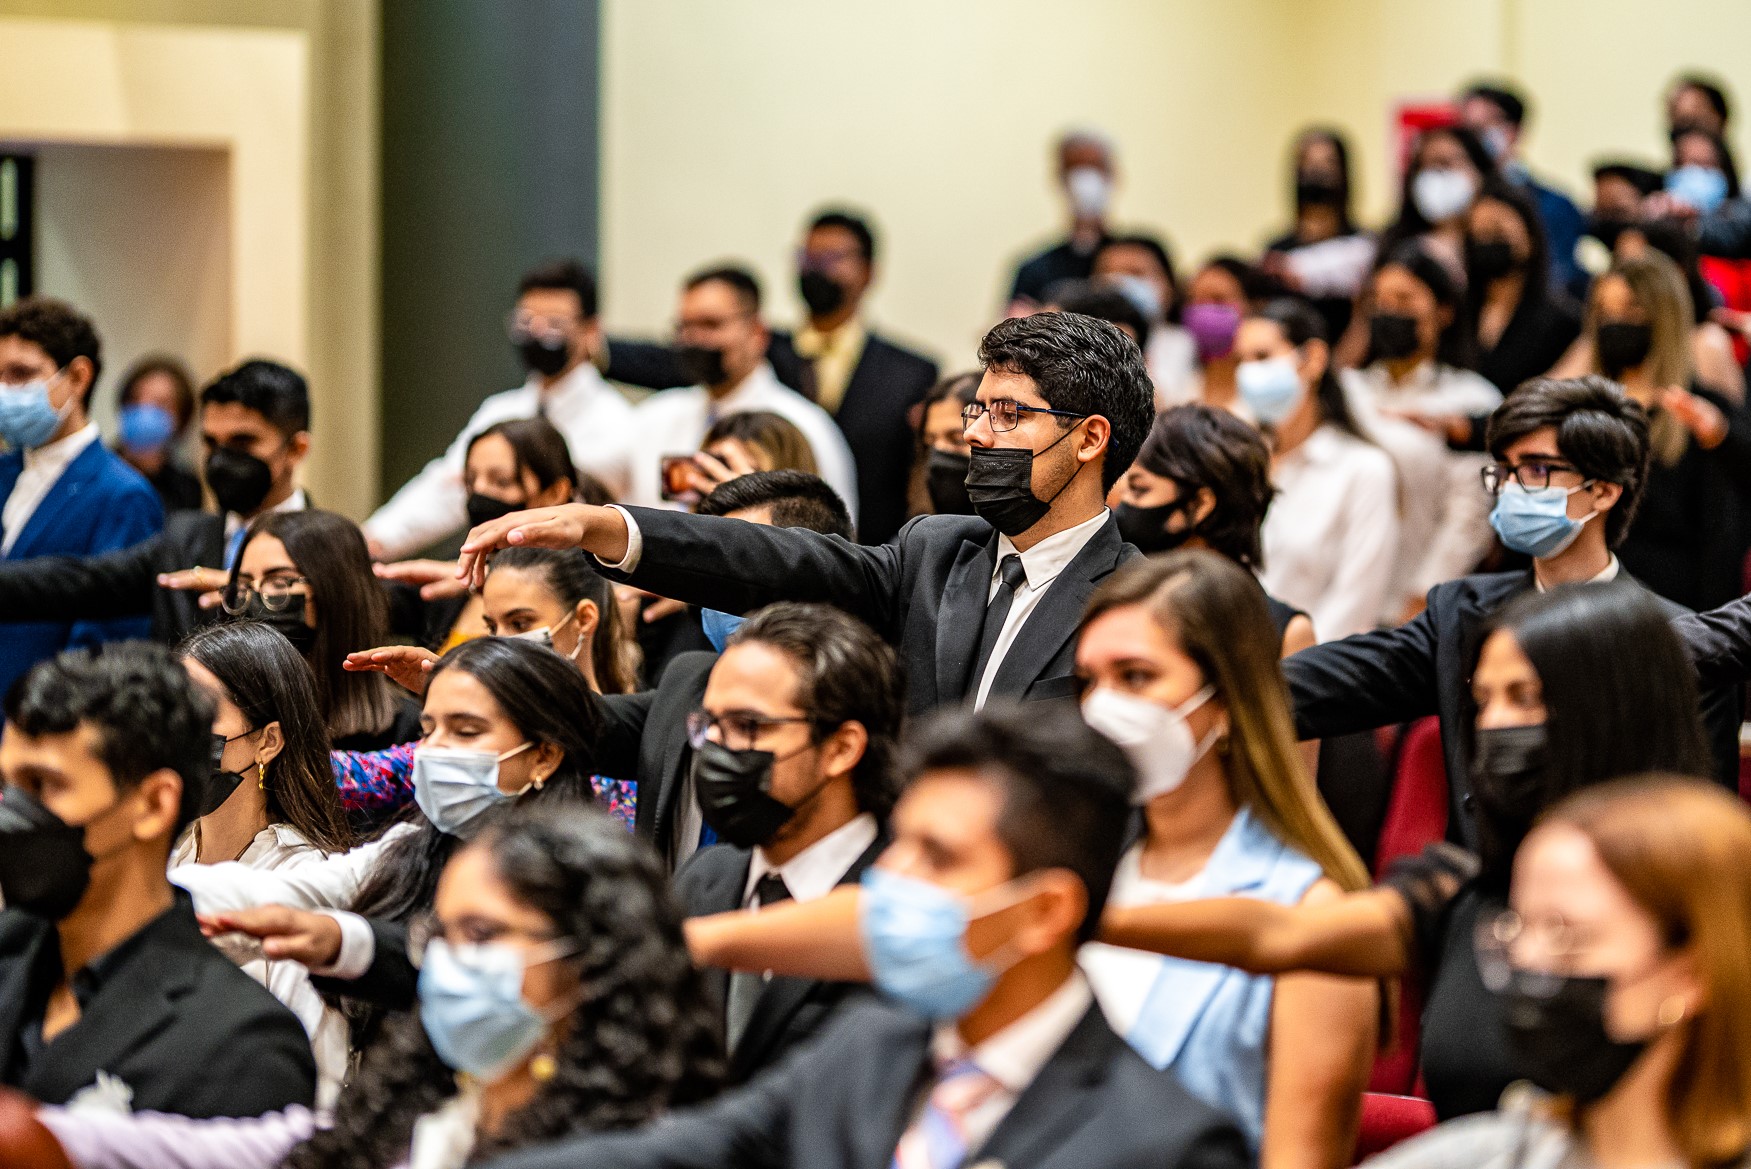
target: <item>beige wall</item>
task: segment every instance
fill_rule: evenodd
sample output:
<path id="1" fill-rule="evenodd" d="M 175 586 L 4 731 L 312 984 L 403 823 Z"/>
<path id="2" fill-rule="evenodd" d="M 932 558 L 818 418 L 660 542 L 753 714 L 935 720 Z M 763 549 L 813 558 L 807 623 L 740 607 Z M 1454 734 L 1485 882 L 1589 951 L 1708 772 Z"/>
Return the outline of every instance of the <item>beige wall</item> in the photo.
<path id="1" fill-rule="evenodd" d="M 873 311 L 875 319 L 961 363 L 996 310 L 1015 255 L 1054 233 L 1060 212 L 1047 176 L 1047 142 L 1064 127 L 1088 122 L 1106 129 L 1121 147 L 1120 221 L 1162 229 L 1188 263 L 1220 247 L 1256 248 L 1286 217 L 1286 145 L 1299 125 L 1335 122 L 1355 141 L 1364 209 L 1378 221 L 1396 200 L 1388 133 L 1391 105 L 1407 98 L 1440 97 L 1478 73 L 1516 77 L 1537 101 L 1529 154 L 1536 168 L 1585 196 L 1592 159 L 1625 152 L 1661 159 L 1660 91 L 1676 70 L 1695 65 L 1724 75 L 1740 100 L 1751 100 L 1751 4 L 1728 0 L 1457 0 L 1442 4 L 1405 0 L 889 0 L 880 5 L 825 6 L 805 0 L 604 0 L 602 264 L 608 316 L 619 328 L 666 329 L 678 278 L 702 262 L 727 256 L 750 259 L 767 281 L 774 320 L 793 321 L 799 312 L 788 265 L 800 219 L 822 203 L 845 200 L 874 212 L 887 252 Z"/>

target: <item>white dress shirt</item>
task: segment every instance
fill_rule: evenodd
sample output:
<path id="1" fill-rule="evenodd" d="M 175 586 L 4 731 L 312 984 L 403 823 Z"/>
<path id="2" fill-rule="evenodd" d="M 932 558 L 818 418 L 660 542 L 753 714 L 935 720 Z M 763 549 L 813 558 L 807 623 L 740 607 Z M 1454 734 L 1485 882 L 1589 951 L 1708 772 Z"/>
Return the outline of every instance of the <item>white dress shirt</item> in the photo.
<path id="1" fill-rule="evenodd" d="M 999 1087 L 963 1118 L 963 1134 L 969 1157 L 982 1148 L 1022 1094 L 1081 1021 L 1094 1000 L 1087 978 L 1077 969 L 1059 987 L 1032 1010 L 969 1050 L 953 1022 L 939 1024 L 932 1035 L 932 1054 L 939 1066 L 958 1059 L 967 1059 L 996 1081 Z M 928 1084 L 913 1108 L 908 1128 L 923 1110 L 933 1083 Z"/>
<path id="2" fill-rule="evenodd" d="M 1162 958 L 1155 953 L 1090 941 L 1079 950 L 1078 960 L 1108 1021 L 1120 1035 L 1128 1035 L 1137 1022 L 1149 994 L 1161 972 Z M 1206 896 L 1203 890 L 1204 869 L 1180 882 L 1161 881 L 1143 875 L 1141 868 L 1142 843 L 1137 843 L 1125 852 L 1114 873 L 1108 900 L 1110 906 L 1125 907 L 1196 900 Z"/>
<path id="3" fill-rule="evenodd" d="M 647 507 L 678 507 L 661 499 L 661 461 L 664 456 L 694 454 L 715 420 L 727 414 L 760 411 L 776 413 L 794 424 L 808 441 L 822 479 L 839 494 L 853 516 L 858 508 L 853 457 L 836 423 L 824 410 L 779 382 L 769 364 L 763 362 L 726 395 L 714 401 L 703 385 L 662 391 L 645 399 L 633 409 L 629 458 L 631 482 L 624 502 Z"/>
<path id="4" fill-rule="evenodd" d="M 23 452 L 23 466 L 0 515 L 3 536 L 0 540 L 0 555 L 9 554 L 20 534 L 38 507 L 70 464 L 91 444 L 99 440 L 99 427 L 93 422 L 65 437 Z"/>
<path id="5" fill-rule="evenodd" d="M 467 448 L 478 433 L 501 422 L 545 416 L 564 437 L 574 464 L 598 478 L 616 495 L 628 489 L 626 447 L 633 430 L 633 406 L 603 379 L 594 366 L 585 361 L 544 391 L 533 373 L 523 386 L 489 396 L 479 407 L 443 455 L 433 460 L 361 525 L 368 537 L 376 541 L 389 559 L 404 557 L 459 530 L 465 524 L 467 491 L 463 481 Z"/>
<path id="6" fill-rule="evenodd" d="M 1394 383 L 1380 362 L 1365 369 L 1342 371 L 1341 382 L 1362 427 L 1391 456 L 1397 468 L 1400 492 L 1400 541 L 1404 555 L 1398 558 L 1382 618 L 1396 624 L 1407 601 L 1422 598 L 1433 585 L 1469 573 L 1489 550 L 1494 537 L 1487 521 L 1492 502 L 1479 477 L 1489 458 L 1483 453 L 1451 451 L 1443 437 L 1398 415 L 1432 419 L 1488 414 L 1503 400 L 1500 392 L 1479 374 L 1430 362 L 1416 368 L 1402 382 Z"/>
<path id="7" fill-rule="evenodd" d="M 1021 628 L 1055 579 L 1083 549 L 1107 520 L 1108 512 L 1103 508 L 1097 515 L 1082 523 L 1048 537 L 1024 552 L 1019 552 L 1008 536 L 999 534 L 997 553 L 987 597 L 987 605 L 996 594 L 1001 580 L 1000 568 L 1005 556 L 1019 554 L 1027 579 L 1013 599 L 982 676 L 977 681 L 975 708 L 983 708 L 998 670 Z"/>
<path id="8" fill-rule="evenodd" d="M 743 908 L 751 907 L 758 882 L 769 873 L 776 872 L 783 880 L 792 899 L 799 902 L 818 900 L 833 891 L 853 865 L 878 837 L 878 826 L 872 813 L 860 813 L 848 822 L 806 848 L 783 865 L 773 866 L 762 847 L 753 850 L 742 899 Z"/>
<path id="9" fill-rule="evenodd" d="M 1385 606 L 1398 551 L 1399 530 L 1397 476 L 1391 457 L 1381 448 L 1325 423 L 1294 449 L 1276 458 L 1271 475 L 1277 490 L 1260 531 L 1265 561 L 1258 578 L 1268 593 L 1308 613 L 1319 641 L 1332 640 L 1372 629 Z"/>

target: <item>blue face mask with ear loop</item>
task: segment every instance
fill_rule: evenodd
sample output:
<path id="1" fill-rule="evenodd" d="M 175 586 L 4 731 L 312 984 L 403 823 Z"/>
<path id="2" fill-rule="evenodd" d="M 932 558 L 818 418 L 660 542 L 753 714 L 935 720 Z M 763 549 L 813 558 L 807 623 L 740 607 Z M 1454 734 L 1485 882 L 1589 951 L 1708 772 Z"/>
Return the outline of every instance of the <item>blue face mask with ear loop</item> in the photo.
<path id="1" fill-rule="evenodd" d="M 747 618 L 711 609 L 702 609 L 699 614 L 705 635 L 716 651 L 722 654 L 730 638 L 745 622 Z"/>
<path id="2" fill-rule="evenodd" d="M 1032 890 L 1016 890 L 1014 880 L 969 900 L 952 891 L 877 867 L 865 870 L 860 889 L 859 930 L 874 984 L 882 993 L 934 1022 L 960 1018 L 989 994 L 998 977 L 1019 959 L 1019 955 L 1004 956 L 1008 946 L 982 960 L 975 959 L 966 949 L 965 936 L 972 918 L 988 916 L 1026 899 Z"/>
<path id="3" fill-rule="evenodd" d="M 75 400 L 71 395 L 59 410 L 50 402 L 49 387 L 65 370 L 58 370 L 54 375 L 18 386 L 0 384 L 0 438 L 15 450 L 34 449 L 48 442 L 72 408 Z"/>
<path id="4" fill-rule="evenodd" d="M 1276 426 L 1293 414 L 1303 400 L 1304 389 L 1294 353 L 1269 359 L 1240 362 L 1236 369 L 1237 392 L 1242 401 L 1263 426 Z"/>
<path id="5" fill-rule="evenodd" d="M 1572 545 L 1586 523 L 1598 516 L 1597 510 L 1582 518 L 1572 518 L 1567 513 L 1569 496 L 1590 486 L 1592 479 L 1570 489 L 1552 486 L 1528 490 L 1511 478 L 1503 487 L 1489 516 L 1491 525 L 1508 549 L 1539 559 L 1555 556 Z"/>
<path id="6" fill-rule="evenodd" d="M 581 996 L 564 998 L 544 1011 L 529 1005 L 522 996 L 524 973 L 528 968 L 572 956 L 580 946 L 567 938 L 546 943 L 529 952 L 504 943 L 453 945 L 439 937 L 426 944 L 418 981 L 420 1019 L 438 1055 L 450 1067 L 490 1083 L 515 1067 L 535 1049 L 553 1022 L 573 1010 Z"/>

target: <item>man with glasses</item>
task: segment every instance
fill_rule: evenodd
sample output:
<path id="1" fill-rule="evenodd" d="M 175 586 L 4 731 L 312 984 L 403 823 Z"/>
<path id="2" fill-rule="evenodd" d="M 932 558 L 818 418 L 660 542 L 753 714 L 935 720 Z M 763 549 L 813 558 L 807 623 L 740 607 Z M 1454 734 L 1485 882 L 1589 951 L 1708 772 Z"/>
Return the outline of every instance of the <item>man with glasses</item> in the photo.
<path id="1" fill-rule="evenodd" d="M 721 267 L 697 273 L 684 283 L 676 318 L 675 355 L 691 385 L 652 394 L 636 407 L 632 420 L 629 460 L 632 489 L 621 498 L 644 507 L 666 507 L 662 487 L 663 458 L 696 453 L 710 427 L 724 415 L 756 411 L 776 413 L 795 425 L 809 443 L 821 478 L 857 513 L 857 486 L 854 460 L 842 434 L 826 411 L 779 382 L 766 356 L 771 335 L 761 317 L 761 291 L 753 276 L 741 268 Z"/>
<path id="2" fill-rule="evenodd" d="M 596 283 L 588 269 L 573 259 L 542 264 L 522 276 L 515 305 L 506 322 L 507 336 L 529 373 L 524 385 L 487 397 L 443 454 L 432 461 L 361 525 L 375 557 L 401 559 L 454 534 L 466 525 L 466 491 L 462 479 L 468 446 L 480 432 L 500 422 L 543 416 L 564 436 L 575 465 L 599 479 L 617 497 L 628 488 L 625 446 L 631 432 L 632 406 L 598 374 L 593 359 L 601 346 Z"/>
<path id="3" fill-rule="evenodd" d="M 1485 440 L 1494 463 L 1483 469 L 1484 486 L 1497 498 L 1490 522 L 1507 548 L 1531 558 L 1530 569 L 1473 575 L 1442 583 L 1429 592 L 1425 611 L 1401 627 L 1357 635 L 1304 650 L 1284 662 L 1301 736 L 1321 739 L 1439 715 L 1450 798 L 1448 836 L 1475 849 L 1478 835 L 1470 813 L 1470 734 L 1476 711 L 1469 679 L 1492 614 L 1518 593 L 1567 584 L 1610 581 L 1624 575 L 1614 551 L 1632 522 L 1649 470 L 1649 427 L 1646 415 L 1616 384 L 1596 375 L 1575 379 L 1536 379 L 1523 384 L 1490 416 Z M 1723 687 L 1704 691 L 1703 712 L 1723 778 L 1737 778 L 1737 692 Z M 1657 598 L 1674 618 L 1686 614 L 1682 606 Z"/>
<path id="4" fill-rule="evenodd" d="M 617 576 L 652 592 L 735 615 L 782 600 L 829 602 L 864 620 L 900 649 L 909 684 L 908 705 L 915 712 L 969 700 L 981 706 L 988 698 L 1067 699 L 1076 694 L 1072 638 L 1088 596 L 1117 566 L 1138 553 L 1120 538 L 1104 497 L 1134 458 L 1153 418 L 1153 392 L 1138 345 L 1113 325 L 1075 314 L 1045 313 L 998 323 L 981 342 L 984 376 L 966 416 L 970 461 L 966 484 L 978 516 L 933 515 L 916 518 L 885 546 L 857 546 L 829 537 L 644 508 L 568 506 L 525 512 L 475 528 L 463 548 L 462 569 L 478 579 L 492 550 L 513 544 L 585 548 Z"/>

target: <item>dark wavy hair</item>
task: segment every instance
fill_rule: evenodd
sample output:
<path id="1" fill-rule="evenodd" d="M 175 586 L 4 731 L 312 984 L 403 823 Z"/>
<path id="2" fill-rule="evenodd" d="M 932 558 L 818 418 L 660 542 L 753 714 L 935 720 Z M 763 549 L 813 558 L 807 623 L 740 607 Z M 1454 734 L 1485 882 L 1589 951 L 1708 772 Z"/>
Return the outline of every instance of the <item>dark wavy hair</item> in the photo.
<path id="1" fill-rule="evenodd" d="M 682 939 L 681 917 L 656 854 L 610 817 L 572 800 L 535 805 L 519 804 L 494 815 L 469 847 L 481 849 L 518 902 L 548 918 L 556 936 L 578 943 L 581 951 L 564 961 L 576 971 L 586 997 L 573 1011 L 556 1055 L 557 1073 L 493 1135 L 482 1134 L 470 1160 L 476 1162 L 507 1151 L 581 1132 L 624 1130 L 642 1126 L 670 1109 L 707 1100 L 725 1069 L 718 1023 Z M 415 1122 L 456 1093 L 455 1077 L 439 1058 L 414 1012 L 396 1018 L 364 1052 L 361 1069 L 339 1099 L 334 1125 L 295 1148 L 285 1163 L 290 1169 L 368 1169 L 397 1162 L 406 1154 Z"/>
<path id="2" fill-rule="evenodd" d="M 1201 403 L 1189 403 L 1170 408 L 1158 416 L 1137 458 L 1137 467 L 1173 481 L 1181 494 L 1194 494 L 1201 488 L 1209 487 L 1215 500 L 1214 510 L 1198 525 L 1195 533 L 1209 548 L 1254 571 L 1264 567 L 1260 529 L 1275 490 L 1270 481 L 1270 452 L 1261 433 L 1226 410 Z"/>
<path id="3" fill-rule="evenodd" d="M 625 633 L 614 588 L 596 569 L 594 560 L 578 549 L 549 549 L 520 546 L 501 550 L 491 558 L 489 569 L 519 571 L 532 575 L 569 610 L 574 610 L 580 601 L 589 600 L 597 606 L 598 618 L 589 649 L 591 663 L 599 687 L 604 694 L 625 694 L 636 690 L 640 657 L 636 643 Z"/>

